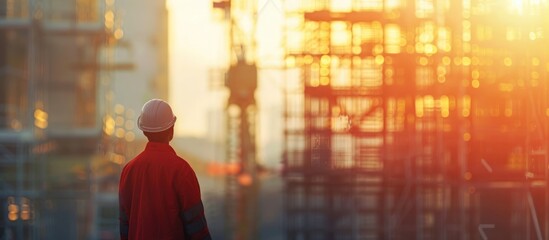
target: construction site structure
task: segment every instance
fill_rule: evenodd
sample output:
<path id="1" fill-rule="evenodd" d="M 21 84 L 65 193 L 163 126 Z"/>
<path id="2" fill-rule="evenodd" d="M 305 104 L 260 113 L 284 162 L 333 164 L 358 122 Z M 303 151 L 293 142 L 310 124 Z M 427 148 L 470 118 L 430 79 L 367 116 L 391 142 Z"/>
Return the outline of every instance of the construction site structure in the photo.
<path id="1" fill-rule="evenodd" d="M 283 173 L 285 184 L 286 239 L 456 239 L 549 239 L 549 192 L 547 188 L 549 135 L 549 36 L 549 1 L 458 0 L 292 0 L 284 3 L 286 12 L 284 41 L 286 74 Z"/>
<path id="2" fill-rule="evenodd" d="M 112 71 L 103 71 L 102 82 L 104 89 L 104 110 L 102 114 L 103 126 L 99 154 L 91 163 L 91 171 L 93 175 L 93 182 L 91 187 L 94 195 L 92 233 L 91 239 L 119 239 L 119 212 L 118 191 L 119 177 L 124 166 L 144 149 L 147 140 L 137 126 L 137 121 L 141 108 L 146 101 L 155 98 L 163 99 L 169 102 L 168 51 L 168 12 L 165 1 L 131 0 L 133 1 L 116 1 L 108 2 L 106 12 L 111 11 L 115 13 L 113 21 L 115 42 L 103 48 L 101 61 Z M 143 22 L 143 13 L 147 13 L 147 20 Z"/>
<path id="3" fill-rule="evenodd" d="M 230 91 L 225 112 L 226 130 L 225 135 L 226 143 L 226 154 L 225 159 L 227 166 L 236 166 L 235 174 L 227 174 L 225 182 L 225 208 L 226 212 L 225 231 L 227 238 L 241 240 L 258 239 L 258 195 L 259 191 L 258 166 L 256 152 L 257 109 L 255 97 L 258 75 L 255 60 L 255 27 L 257 15 L 257 1 L 241 0 L 223 0 L 221 1 L 213 1 L 213 8 L 222 11 L 223 18 L 228 25 L 229 59 L 230 66 L 225 76 L 225 87 Z"/>
<path id="4" fill-rule="evenodd" d="M 73 1 L 61 0 L 0 1 L 0 207 L 0 239 L 11 239 L 116 239 L 118 235 L 116 231 L 109 236 L 96 234 L 98 230 L 93 223 L 96 214 L 96 181 L 91 164 L 92 160 L 103 156 L 99 152 L 102 137 L 110 126 L 111 121 L 105 121 L 104 114 L 110 96 L 108 76 L 118 67 L 112 61 L 112 48 L 122 35 L 121 29 L 115 23 L 114 1 L 84 0 Z"/>

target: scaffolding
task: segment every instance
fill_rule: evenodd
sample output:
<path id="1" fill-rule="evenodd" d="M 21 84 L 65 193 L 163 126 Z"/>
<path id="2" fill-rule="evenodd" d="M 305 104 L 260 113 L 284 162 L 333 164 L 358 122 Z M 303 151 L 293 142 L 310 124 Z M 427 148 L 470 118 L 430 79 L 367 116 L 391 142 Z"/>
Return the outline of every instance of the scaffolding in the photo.
<path id="1" fill-rule="evenodd" d="M 94 202 L 91 190 L 90 159 L 96 156 L 102 128 L 101 114 L 104 110 L 102 75 L 114 69 L 114 66 L 106 66 L 99 56 L 104 46 L 112 46 L 116 39 L 116 29 L 113 25 L 114 12 L 104 6 L 114 1 L 80 0 L 75 1 L 55 0 L 36 1 L 26 0 L 22 1 L 0 1 L 0 195 L 0 239 L 79 239 L 92 237 L 91 219 Z"/>
<path id="2" fill-rule="evenodd" d="M 285 2 L 286 16 L 284 41 L 286 73 L 283 173 L 285 180 L 286 235 L 288 239 L 487 239 L 549 239 L 549 192 L 546 187 L 548 164 L 549 90 L 548 86 L 549 58 L 548 44 L 549 20 L 544 14 L 549 8 L 548 1 L 426 0 L 364 0 L 328 1 L 299 0 Z"/>

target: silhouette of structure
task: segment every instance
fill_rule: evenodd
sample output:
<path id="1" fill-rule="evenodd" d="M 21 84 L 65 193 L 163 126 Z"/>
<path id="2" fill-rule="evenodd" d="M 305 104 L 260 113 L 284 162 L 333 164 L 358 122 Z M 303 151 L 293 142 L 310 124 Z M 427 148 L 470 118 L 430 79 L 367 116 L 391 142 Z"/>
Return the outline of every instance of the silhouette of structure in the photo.
<path id="1" fill-rule="evenodd" d="M 251 239 L 258 239 L 257 225 L 259 183 L 257 175 L 258 171 L 256 152 L 257 109 L 255 98 L 255 91 L 257 87 L 257 67 L 255 63 L 255 23 L 257 6 L 255 1 L 243 0 L 224 0 L 220 1 L 213 1 L 213 8 L 223 12 L 224 21 L 228 24 L 229 54 L 230 65 L 225 78 L 225 86 L 230 91 L 226 109 L 226 130 L 225 134 L 226 142 L 226 166 L 236 167 L 237 171 L 226 175 L 225 197 L 226 221 L 226 234 L 228 239 L 246 240 Z M 245 24 L 251 23 L 251 27 Z"/>
<path id="2" fill-rule="evenodd" d="M 142 151 L 147 139 L 137 127 L 136 121 L 144 101 L 152 98 L 169 99 L 168 58 L 168 14 L 166 1 L 152 1 L 140 0 L 124 1 L 111 1 L 108 10 L 117 10 L 114 22 L 116 42 L 104 51 L 109 56 L 105 58 L 113 71 L 102 79 L 106 87 L 104 107 L 104 126 L 101 142 L 101 157 L 95 159 L 92 163 L 93 168 L 95 197 L 93 206 L 94 217 L 93 223 L 94 235 L 90 238 L 113 239 L 119 239 L 119 212 L 118 191 L 119 177 L 122 169 L 128 161 Z M 142 21 L 145 11 L 147 15 L 147 21 Z"/>
<path id="3" fill-rule="evenodd" d="M 285 32 L 285 63 L 287 70 L 285 101 L 285 143 L 283 161 L 285 182 L 286 235 L 288 239 L 515 239 L 549 239 L 548 147 L 549 99 L 548 71 L 549 65 L 549 20 L 545 14 L 549 9 L 548 1 L 529 1 L 465 0 L 461 1 L 403 0 L 329 1 L 299 0 L 285 2 L 286 15 Z"/>
<path id="4" fill-rule="evenodd" d="M 81 0 L 76 1 L 54 0 L 39 1 L 27 0 L 23 1 L 0 1 L 0 207 L 0 239 L 95 239 L 93 226 L 95 195 L 90 161 L 96 157 L 104 126 L 102 119 L 109 82 L 107 78 L 112 70 L 122 67 L 112 63 L 111 48 L 121 36 L 120 30 L 115 24 L 115 13 L 112 7 L 113 1 Z"/>

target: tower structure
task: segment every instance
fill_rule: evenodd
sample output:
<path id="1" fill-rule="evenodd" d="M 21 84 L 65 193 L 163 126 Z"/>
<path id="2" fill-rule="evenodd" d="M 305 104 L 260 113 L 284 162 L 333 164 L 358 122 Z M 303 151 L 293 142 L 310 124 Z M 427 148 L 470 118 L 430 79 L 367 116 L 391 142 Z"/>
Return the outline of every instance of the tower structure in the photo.
<path id="1" fill-rule="evenodd" d="M 256 1 L 240 0 L 213 1 L 213 7 L 223 12 L 225 22 L 227 23 L 229 48 L 229 67 L 225 79 L 225 87 L 230 91 L 225 112 L 226 126 L 225 136 L 226 140 L 226 152 L 225 159 L 227 166 L 232 166 L 236 168 L 233 174 L 226 175 L 225 195 L 226 223 L 226 231 L 229 239 L 245 240 L 258 238 L 258 216 L 257 202 L 259 189 L 258 172 L 258 166 L 256 152 L 257 109 L 255 97 L 255 91 L 257 87 L 257 67 L 255 63 L 255 26 L 257 6 Z"/>

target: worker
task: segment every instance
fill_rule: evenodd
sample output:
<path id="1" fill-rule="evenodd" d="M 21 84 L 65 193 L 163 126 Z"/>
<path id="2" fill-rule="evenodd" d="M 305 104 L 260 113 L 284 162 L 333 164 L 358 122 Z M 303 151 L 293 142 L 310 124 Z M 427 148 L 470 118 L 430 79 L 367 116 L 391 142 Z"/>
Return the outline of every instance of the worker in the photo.
<path id="1" fill-rule="evenodd" d="M 211 239 L 208 228 L 201 199 L 199 184 L 195 173 L 191 167 L 185 160 L 178 156 L 174 150 L 169 144 L 173 137 L 174 125 L 177 119 L 168 103 L 159 99 L 153 99 L 144 104 L 137 122 L 138 126 L 149 140 L 143 152 L 126 164 L 122 172 L 119 187 L 120 231 L 121 239 L 141 240 L 162 239 L 184 239 L 188 240 L 205 239 Z"/>

